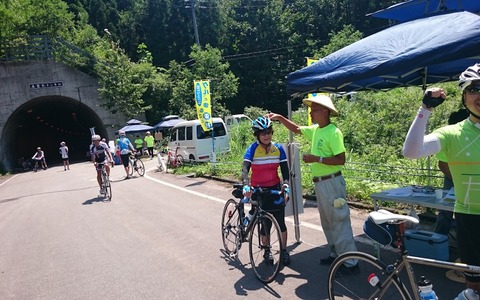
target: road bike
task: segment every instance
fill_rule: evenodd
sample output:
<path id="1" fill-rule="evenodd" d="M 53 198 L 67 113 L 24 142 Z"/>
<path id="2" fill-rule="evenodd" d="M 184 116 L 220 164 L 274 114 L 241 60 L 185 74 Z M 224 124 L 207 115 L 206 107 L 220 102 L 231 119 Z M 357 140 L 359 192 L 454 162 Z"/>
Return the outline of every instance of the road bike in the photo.
<path id="1" fill-rule="evenodd" d="M 379 210 L 370 213 L 363 230 L 370 238 L 383 245 L 391 245 L 396 248 L 398 255 L 394 264 L 387 264 L 372 255 L 360 252 L 347 252 L 337 257 L 330 267 L 328 274 L 328 293 L 329 299 L 381 299 L 390 300 L 401 299 L 405 300 L 420 299 L 418 283 L 419 278 L 415 277 L 412 264 L 417 264 L 442 268 L 463 272 L 480 273 L 480 267 L 466 264 L 449 262 L 413 256 L 409 256 L 404 244 L 404 224 L 406 220 L 418 224 L 418 220 L 412 217 L 392 213 L 385 210 Z M 358 267 L 351 271 L 343 266 L 346 261 L 358 260 Z M 405 272 L 408 279 L 409 289 L 405 286 L 400 277 L 405 278 Z"/>
<path id="2" fill-rule="evenodd" d="M 130 155 L 129 161 L 130 165 L 130 169 L 129 176 L 132 176 L 135 170 L 137 172 L 139 176 L 144 176 L 145 172 L 145 169 L 143 161 L 140 159 L 141 153 L 137 152 L 133 153 L 135 154 Z"/>
<path id="3" fill-rule="evenodd" d="M 33 164 L 33 171 L 36 172 L 37 172 L 38 168 L 40 167 L 44 170 L 48 169 L 43 165 L 43 164 L 41 159 L 33 159 L 34 163 Z"/>
<path id="4" fill-rule="evenodd" d="M 177 147 L 175 151 L 169 149 L 167 153 L 167 168 L 176 168 L 182 166 L 184 162 L 183 156 L 179 154 L 178 155 L 179 147 Z"/>
<path id="5" fill-rule="evenodd" d="M 166 165 L 162 156 L 162 152 L 159 151 L 157 154 L 157 156 L 158 164 L 156 165 L 158 173 L 159 172 L 166 172 L 167 170 L 167 169 Z"/>
<path id="6" fill-rule="evenodd" d="M 102 170 L 101 168 L 101 173 L 102 183 L 101 188 L 103 192 L 104 197 L 110 201 L 111 201 L 112 197 L 111 181 L 110 180 L 108 175 L 106 171 L 105 164 L 101 164 Z"/>
<path id="7" fill-rule="evenodd" d="M 221 231 L 224 248 L 227 254 L 233 258 L 238 257 L 238 253 L 243 243 L 248 241 L 250 261 L 255 274 L 259 280 L 265 283 L 269 283 L 273 281 L 283 265 L 283 247 L 281 231 L 278 223 L 272 214 L 262 209 L 262 198 L 269 194 L 277 192 L 272 190 L 257 188 L 253 190 L 256 195 L 256 201 L 251 201 L 253 212 L 253 216 L 249 222 L 245 222 L 244 200 L 238 201 L 234 199 L 229 199 L 225 204 L 222 215 Z M 235 184 L 232 194 L 236 199 L 244 199 L 243 192 L 243 185 L 239 184 Z"/>

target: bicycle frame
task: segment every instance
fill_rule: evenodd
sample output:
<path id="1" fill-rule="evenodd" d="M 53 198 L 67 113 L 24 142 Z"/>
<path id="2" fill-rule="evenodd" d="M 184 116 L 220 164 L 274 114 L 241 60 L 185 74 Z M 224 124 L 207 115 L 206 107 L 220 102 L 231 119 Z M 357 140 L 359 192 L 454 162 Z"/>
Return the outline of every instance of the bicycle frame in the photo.
<path id="1" fill-rule="evenodd" d="M 416 264 L 435 267 L 463 272 L 480 273 L 480 267 L 461 263 L 456 263 L 431 259 L 420 257 L 411 256 L 407 254 L 402 254 L 395 264 L 395 268 L 393 269 L 392 274 L 387 280 L 388 283 L 390 279 L 395 274 L 401 273 L 404 268 L 407 273 L 410 285 L 410 286 L 414 292 L 414 296 L 413 299 L 418 300 L 420 300 L 420 295 L 414 291 L 418 291 L 418 285 L 414 275 L 414 271 L 411 263 Z M 412 298 L 406 290 L 402 292 L 408 299 L 412 299 Z M 399 286 L 404 289 L 403 285 Z"/>
<path id="2" fill-rule="evenodd" d="M 247 225 L 245 225 L 245 202 L 229 199 L 225 204 L 222 216 L 222 237 L 226 253 L 232 258 L 236 258 L 243 243 L 248 242 L 250 261 L 253 270 L 258 279 L 264 283 L 269 283 L 273 281 L 280 270 L 282 265 L 283 253 L 283 240 L 279 224 L 273 215 L 266 211 L 261 206 L 263 201 L 261 196 L 274 191 L 258 189 L 257 200 L 249 203 L 253 204 L 253 216 Z M 238 199 L 243 199 L 242 189 L 243 185 L 234 185 L 235 189 L 231 194 Z"/>
<path id="3" fill-rule="evenodd" d="M 480 266 L 476 266 L 433 259 L 409 255 L 404 243 L 404 221 L 389 222 L 395 226 L 395 242 L 397 257 L 393 264 L 386 264 L 378 258 L 366 253 L 357 251 L 344 253 L 337 258 L 330 268 L 329 273 L 329 293 L 335 294 L 336 285 L 340 290 L 351 290 L 353 295 L 367 299 L 387 299 L 387 294 L 391 295 L 392 290 L 396 290 L 403 299 L 411 299 L 420 300 L 419 289 L 413 268 L 413 264 L 435 267 L 463 272 L 480 273 Z M 357 276 L 364 276 L 371 272 L 367 266 L 379 265 L 372 275 L 378 275 L 379 281 L 374 284 L 370 283 L 374 289 L 366 293 L 361 293 L 361 296 L 356 294 L 357 288 L 349 286 L 351 282 L 356 280 L 351 277 L 345 279 L 340 276 L 337 278 L 338 266 L 349 260 L 356 258 L 359 260 L 360 269 L 367 273 L 361 273 Z M 409 284 L 402 282 L 400 275 L 406 272 Z M 330 299 L 336 298 L 330 294 Z M 363 289 L 360 285 L 358 292 Z M 360 277 L 362 280 L 366 278 Z"/>

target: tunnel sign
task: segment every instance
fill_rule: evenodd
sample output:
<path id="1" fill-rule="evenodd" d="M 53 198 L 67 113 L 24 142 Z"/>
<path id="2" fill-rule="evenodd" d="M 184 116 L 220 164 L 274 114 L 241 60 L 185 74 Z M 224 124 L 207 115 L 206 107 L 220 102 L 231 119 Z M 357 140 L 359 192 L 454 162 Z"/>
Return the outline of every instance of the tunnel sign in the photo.
<path id="1" fill-rule="evenodd" d="M 34 83 L 30 84 L 30 89 L 50 88 L 61 87 L 63 87 L 63 81 L 58 81 L 56 82 L 37 83 Z"/>

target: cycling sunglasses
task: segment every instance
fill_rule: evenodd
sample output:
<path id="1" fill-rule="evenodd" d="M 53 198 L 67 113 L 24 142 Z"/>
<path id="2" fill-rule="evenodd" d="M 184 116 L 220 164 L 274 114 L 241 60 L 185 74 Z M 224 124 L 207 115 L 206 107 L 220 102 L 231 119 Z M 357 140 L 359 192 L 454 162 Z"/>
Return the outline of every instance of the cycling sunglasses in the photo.
<path id="1" fill-rule="evenodd" d="M 480 85 L 470 85 L 472 86 L 468 86 L 465 90 L 467 92 L 472 95 L 480 95 Z"/>

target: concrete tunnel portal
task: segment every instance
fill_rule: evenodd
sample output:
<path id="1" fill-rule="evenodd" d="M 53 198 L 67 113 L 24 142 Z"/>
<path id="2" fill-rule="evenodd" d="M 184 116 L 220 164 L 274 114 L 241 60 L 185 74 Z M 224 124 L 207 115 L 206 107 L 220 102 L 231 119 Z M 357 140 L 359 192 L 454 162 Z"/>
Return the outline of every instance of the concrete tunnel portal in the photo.
<path id="1" fill-rule="evenodd" d="M 86 105 L 76 100 L 60 96 L 45 96 L 30 100 L 14 111 L 6 122 L 2 135 L 2 142 L 6 160 L 13 169 L 21 168 L 18 162 L 19 158 L 31 159 L 38 146 L 45 152 L 46 161 L 49 166 L 63 163 L 59 151 L 60 144 L 63 140 L 69 148 L 69 157 L 71 162 L 86 161 L 88 158 L 87 154 L 91 139 L 90 127 L 95 127 L 95 132 L 108 140 L 107 131 L 102 121 L 95 111 Z"/>

